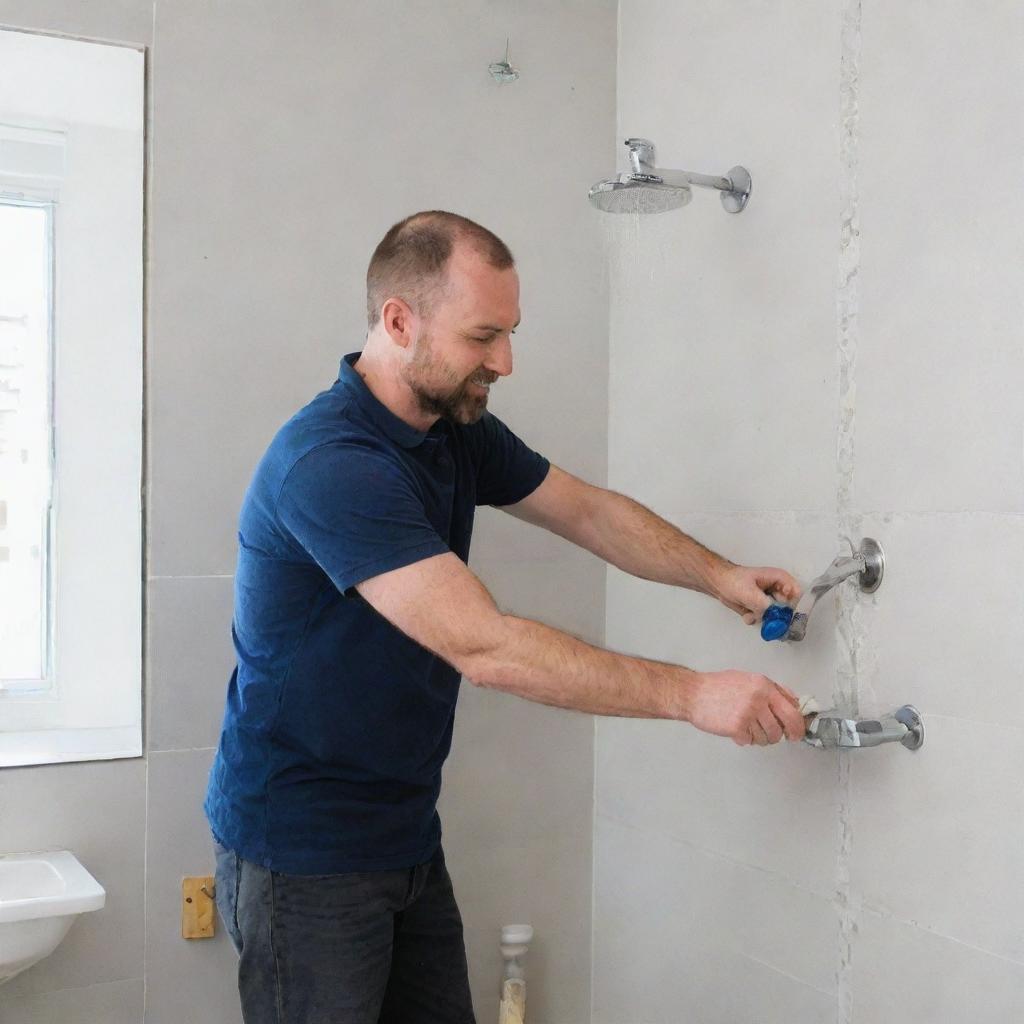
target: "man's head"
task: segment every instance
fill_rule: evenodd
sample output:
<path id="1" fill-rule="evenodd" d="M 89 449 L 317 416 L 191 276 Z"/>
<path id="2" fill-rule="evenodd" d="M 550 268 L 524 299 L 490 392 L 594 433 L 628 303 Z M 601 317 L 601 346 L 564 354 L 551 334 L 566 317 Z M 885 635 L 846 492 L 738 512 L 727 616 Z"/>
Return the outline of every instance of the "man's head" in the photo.
<path id="1" fill-rule="evenodd" d="M 485 411 L 490 383 L 512 371 L 510 336 L 519 321 L 519 285 L 512 255 L 505 244 L 488 230 L 463 217 L 439 210 L 415 214 L 392 227 L 374 252 L 367 273 L 368 344 L 384 350 L 423 416 L 442 417 L 461 424 L 475 423 Z"/>

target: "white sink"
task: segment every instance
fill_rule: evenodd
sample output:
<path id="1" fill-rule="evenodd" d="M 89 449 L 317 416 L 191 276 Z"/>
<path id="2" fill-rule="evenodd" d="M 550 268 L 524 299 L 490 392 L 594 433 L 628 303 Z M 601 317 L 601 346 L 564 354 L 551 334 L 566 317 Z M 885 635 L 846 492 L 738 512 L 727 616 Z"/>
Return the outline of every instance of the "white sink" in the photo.
<path id="1" fill-rule="evenodd" d="M 0 984 L 8 980 L 50 954 L 61 942 L 78 914 L 103 908 L 106 892 L 69 851 L 0 855 Z"/>

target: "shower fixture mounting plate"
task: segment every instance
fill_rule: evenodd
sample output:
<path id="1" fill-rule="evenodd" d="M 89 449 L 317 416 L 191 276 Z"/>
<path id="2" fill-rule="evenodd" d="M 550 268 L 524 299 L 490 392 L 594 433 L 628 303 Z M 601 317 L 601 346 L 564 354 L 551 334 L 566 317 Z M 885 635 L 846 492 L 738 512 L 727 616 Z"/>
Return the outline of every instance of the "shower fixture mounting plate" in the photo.
<path id="1" fill-rule="evenodd" d="M 865 593 L 874 593 L 881 584 L 885 566 L 884 552 L 878 542 L 870 538 L 864 538 L 857 552 L 864 558 L 865 568 L 859 575 L 858 581 L 861 591 Z"/>
<path id="2" fill-rule="evenodd" d="M 923 746 L 925 739 L 925 727 L 920 712 L 912 705 L 906 705 L 894 711 L 894 717 L 908 728 L 908 734 L 900 741 L 908 750 L 915 751 Z"/>
<path id="3" fill-rule="evenodd" d="M 721 195 L 721 203 L 726 211 L 732 213 L 741 212 L 747 204 L 752 188 L 752 181 L 749 173 L 743 166 L 735 166 L 729 171 L 727 176 L 733 184 L 734 188 L 730 191 L 723 191 Z"/>

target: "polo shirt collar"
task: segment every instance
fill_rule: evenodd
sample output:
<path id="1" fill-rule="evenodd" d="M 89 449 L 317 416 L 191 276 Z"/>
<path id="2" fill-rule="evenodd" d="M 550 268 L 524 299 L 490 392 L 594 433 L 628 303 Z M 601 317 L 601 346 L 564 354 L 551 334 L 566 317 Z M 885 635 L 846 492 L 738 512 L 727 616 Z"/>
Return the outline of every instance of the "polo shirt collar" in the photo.
<path id="1" fill-rule="evenodd" d="M 419 430 L 404 421 L 377 399 L 358 372 L 353 367 L 361 352 L 346 354 L 341 361 L 338 383 L 346 387 L 354 396 L 360 407 L 377 427 L 390 439 L 403 448 L 410 449 L 417 447 L 428 437 L 428 433 Z"/>

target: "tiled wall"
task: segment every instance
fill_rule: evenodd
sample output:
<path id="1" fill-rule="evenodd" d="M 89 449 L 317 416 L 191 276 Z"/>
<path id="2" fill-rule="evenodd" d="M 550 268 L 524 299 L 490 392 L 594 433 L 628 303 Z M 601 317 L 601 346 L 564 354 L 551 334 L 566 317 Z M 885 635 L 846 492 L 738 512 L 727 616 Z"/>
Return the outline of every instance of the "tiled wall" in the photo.
<path id="1" fill-rule="evenodd" d="M 179 878 L 213 869 L 201 801 L 232 661 L 229 633 L 237 508 L 253 466 L 279 423 L 334 378 L 341 354 L 360 348 L 365 331 L 363 277 L 372 248 L 392 222 L 419 208 L 462 211 L 502 234 L 518 257 L 523 288 L 516 371 L 492 396 L 492 407 L 534 446 L 571 471 L 603 483 L 607 416 L 607 277 L 584 191 L 613 148 L 615 3 L 496 5 L 477 0 L 443 3 L 315 3 L 259 2 L 187 0 L 0 0 L 0 24 L 150 46 L 148 248 L 148 624 L 147 755 L 145 760 L 0 771 L 0 848 L 13 851 L 60 845 L 74 850 L 108 890 L 107 907 L 79 921 L 54 956 L 0 989 L 0 1019 L 5 1024 L 226 1024 L 239 1021 L 232 952 L 225 938 L 188 944 L 179 937 Z M 447 854 L 466 924 L 474 992 L 481 1021 L 496 1018 L 501 924 L 523 919 L 534 924 L 532 1019 L 570 1024 L 589 1019 L 592 755 L 591 721 L 466 687 L 442 806 Z M 473 563 L 504 606 L 600 641 L 603 628 L 603 565 L 495 512 L 481 511 Z M 499 88 L 486 69 L 503 55 L 507 35 L 521 81 Z"/>
<path id="2" fill-rule="evenodd" d="M 602 721 L 597 726 L 593 1020 L 602 1024 L 645 1022 L 840 1024 L 1006 1022 L 1024 1019 L 1024 945 L 1021 940 L 1022 744 L 1024 494 L 1021 197 L 1013 179 L 1024 152 L 1017 124 L 1024 92 L 1024 14 L 1019 5 L 837 0 L 824 4 L 625 0 L 620 5 L 618 135 L 648 135 L 658 144 L 660 164 L 715 174 L 745 163 L 755 182 L 749 209 L 733 218 L 705 191 L 682 211 L 607 228 L 613 290 L 608 478 L 736 560 L 785 565 L 806 581 L 826 567 L 845 536 L 878 538 L 889 559 L 884 585 L 870 598 L 848 587 L 841 600 L 820 606 L 803 645 L 769 647 L 729 613 L 703 599 L 609 574 L 607 596 L 607 643 L 699 667 L 756 669 L 829 703 L 847 697 L 889 708 L 911 701 L 923 711 L 929 738 L 917 755 L 896 745 L 841 755 L 804 748 L 743 749 L 672 724 Z"/>

